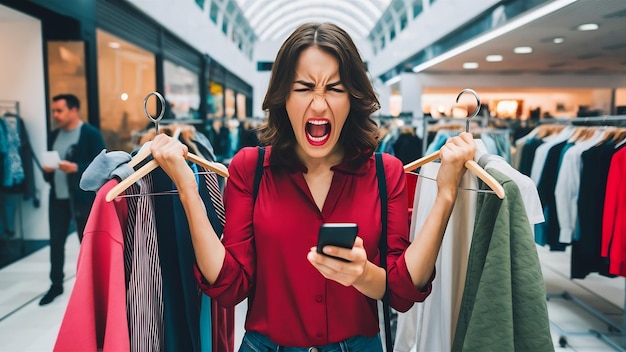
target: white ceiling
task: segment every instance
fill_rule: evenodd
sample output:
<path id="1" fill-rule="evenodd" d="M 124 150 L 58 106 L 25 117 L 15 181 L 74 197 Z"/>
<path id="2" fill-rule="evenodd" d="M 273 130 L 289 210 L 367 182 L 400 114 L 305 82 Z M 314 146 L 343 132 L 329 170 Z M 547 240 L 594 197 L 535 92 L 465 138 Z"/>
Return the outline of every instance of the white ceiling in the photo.
<path id="1" fill-rule="evenodd" d="M 345 29 L 354 39 L 366 37 L 389 4 L 391 0 L 263 0 L 236 0 L 239 6 L 261 42 L 268 40 L 282 40 L 299 25 L 306 22 L 323 22 L 330 21 Z"/>
<path id="2" fill-rule="evenodd" d="M 534 73 L 543 74 L 626 74 L 626 0 L 578 0 L 563 8 L 514 30 L 432 66 L 421 72 L 445 74 L 460 74 L 484 73 L 505 74 Z M 575 28 L 582 23 L 597 23 L 600 29 L 583 33 Z M 534 51 L 529 54 L 513 54 L 513 48 L 518 46 L 531 46 Z M 494 54 L 503 55 L 503 62 L 487 62 L 485 57 Z M 471 70 L 463 69 L 463 62 L 475 62 L 479 64 L 478 69 Z M 554 37 L 564 37 L 564 42 L 560 44 L 553 44 Z"/>

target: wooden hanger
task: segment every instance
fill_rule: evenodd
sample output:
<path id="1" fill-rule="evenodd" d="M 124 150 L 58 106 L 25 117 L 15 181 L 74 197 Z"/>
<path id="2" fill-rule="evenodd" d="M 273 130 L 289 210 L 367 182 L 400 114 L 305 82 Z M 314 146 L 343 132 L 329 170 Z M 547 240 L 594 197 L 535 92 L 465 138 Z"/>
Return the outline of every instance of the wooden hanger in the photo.
<path id="1" fill-rule="evenodd" d="M 155 160 L 151 160 L 139 169 L 123 180 L 115 186 L 107 193 L 105 198 L 108 203 L 118 196 L 133 184 L 154 170 L 159 166 Z M 215 172 L 219 175 L 225 177 L 229 176 L 227 168 L 223 164 L 215 162 L 210 162 L 203 158 L 189 152 L 186 159 L 204 168 Z"/>
<path id="2" fill-rule="evenodd" d="M 140 179 L 148 174 L 159 166 L 156 160 L 151 160 L 119 183 L 115 186 L 106 194 L 105 199 L 108 202 L 112 201 L 129 187 Z M 220 163 L 215 162 L 211 162 L 199 156 L 192 153 L 187 153 L 186 160 L 190 161 L 209 170 L 213 171 L 219 175 L 225 177 L 229 176 L 228 170 L 226 166 Z M 158 134 L 158 121 L 163 117 L 163 108 L 160 115 L 155 120 L 147 111 L 146 104 L 148 99 L 151 95 L 155 95 L 161 100 L 162 106 L 165 106 L 163 97 L 158 92 L 152 92 L 144 99 L 144 110 L 150 119 L 155 122 L 156 134 Z M 138 164 L 143 160 L 150 155 L 150 147 L 144 144 L 138 154 L 127 164 L 134 166 Z M 178 138 L 182 129 L 177 128 L 172 137 Z"/>
<path id="3" fill-rule="evenodd" d="M 477 163 L 473 160 L 467 160 L 464 165 L 469 170 L 489 186 L 500 199 L 504 199 L 505 195 L 505 192 L 501 184 L 489 174 Z M 428 163 L 439 159 L 441 155 L 441 151 L 437 151 L 405 165 L 404 166 L 405 172 L 410 172 Z M 477 106 L 473 114 L 468 119 L 466 126 L 466 131 L 469 132 L 469 119 L 475 117 L 480 109 L 481 106 L 480 101 L 476 92 L 470 89 L 464 89 L 457 97 L 457 103 L 460 96 L 465 92 L 469 92 L 473 94 L 477 101 Z"/>
<path id="4" fill-rule="evenodd" d="M 473 160 L 467 160 L 464 165 L 469 170 L 489 186 L 500 199 L 504 199 L 505 195 L 505 192 L 501 184 L 489 174 L 477 163 Z M 440 158 L 440 150 L 427 156 L 423 157 L 408 164 L 404 165 L 405 172 L 409 172 L 414 170 L 428 163 Z"/>

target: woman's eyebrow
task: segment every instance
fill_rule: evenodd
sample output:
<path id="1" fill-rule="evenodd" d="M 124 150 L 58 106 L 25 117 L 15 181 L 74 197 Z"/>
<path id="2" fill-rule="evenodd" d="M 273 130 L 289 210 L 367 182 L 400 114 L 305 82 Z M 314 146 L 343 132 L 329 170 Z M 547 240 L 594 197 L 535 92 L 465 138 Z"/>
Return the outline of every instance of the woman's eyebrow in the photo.
<path id="1" fill-rule="evenodd" d="M 330 88 L 332 88 L 336 86 L 341 85 L 342 83 L 341 81 L 337 81 L 337 82 L 330 83 L 325 87 Z"/>
<path id="2" fill-rule="evenodd" d="M 309 88 L 313 88 L 315 87 L 315 83 L 301 80 L 297 80 L 293 83 L 297 83 L 305 86 Z M 341 81 L 337 81 L 337 82 L 330 83 L 326 85 L 326 88 L 332 88 L 336 86 L 340 85 L 343 83 Z"/>
<path id="3" fill-rule="evenodd" d="M 309 88 L 314 88 L 315 86 L 315 84 L 311 82 L 308 82 L 300 80 L 297 80 L 293 83 L 297 83 L 305 86 Z"/>

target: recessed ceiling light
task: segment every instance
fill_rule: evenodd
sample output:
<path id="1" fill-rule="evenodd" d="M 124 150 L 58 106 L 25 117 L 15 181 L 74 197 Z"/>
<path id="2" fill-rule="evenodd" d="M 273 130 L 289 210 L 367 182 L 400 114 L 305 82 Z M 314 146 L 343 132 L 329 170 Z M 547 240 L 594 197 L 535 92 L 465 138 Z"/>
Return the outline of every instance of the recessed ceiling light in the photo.
<path id="1" fill-rule="evenodd" d="M 525 54 L 532 53 L 533 50 L 532 47 L 524 46 L 520 47 L 518 47 L 514 48 L 514 53 L 519 54 Z"/>
<path id="2" fill-rule="evenodd" d="M 560 44 L 564 42 L 566 40 L 562 37 L 555 37 L 557 38 L 553 38 L 553 43 L 558 44 Z"/>
<path id="3" fill-rule="evenodd" d="M 486 61 L 491 62 L 498 62 L 503 61 L 503 56 L 501 55 L 489 55 L 486 57 Z"/>
<path id="4" fill-rule="evenodd" d="M 591 31 L 596 30 L 599 28 L 598 24 L 592 23 L 588 23 L 586 24 L 582 24 L 577 27 L 578 30 L 581 31 Z"/>
<path id="5" fill-rule="evenodd" d="M 477 69 L 479 67 L 478 63 L 474 62 L 466 62 L 463 64 L 463 68 L 466 69 Z"/>
<path id="6" fill-rule="evenodd" d="M 110 48 L 117 49 L 121 47 L 120 43 L 116 42 L 109 42 L 108 45 Z"/>

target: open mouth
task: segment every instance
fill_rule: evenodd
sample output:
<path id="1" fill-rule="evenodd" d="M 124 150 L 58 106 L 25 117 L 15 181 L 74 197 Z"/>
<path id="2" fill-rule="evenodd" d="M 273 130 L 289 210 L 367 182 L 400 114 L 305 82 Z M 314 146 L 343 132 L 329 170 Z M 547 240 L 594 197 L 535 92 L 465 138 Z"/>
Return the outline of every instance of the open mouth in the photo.
<path id="1" fill-rule="evenodd" d="M 314 119 L 307 121 L 306 127 L 306 134 L 308 142 L 312 145 L 317 146 L 323 145 L 330 137 L 331 126 L 328 120 L 324 119 Z"/>

